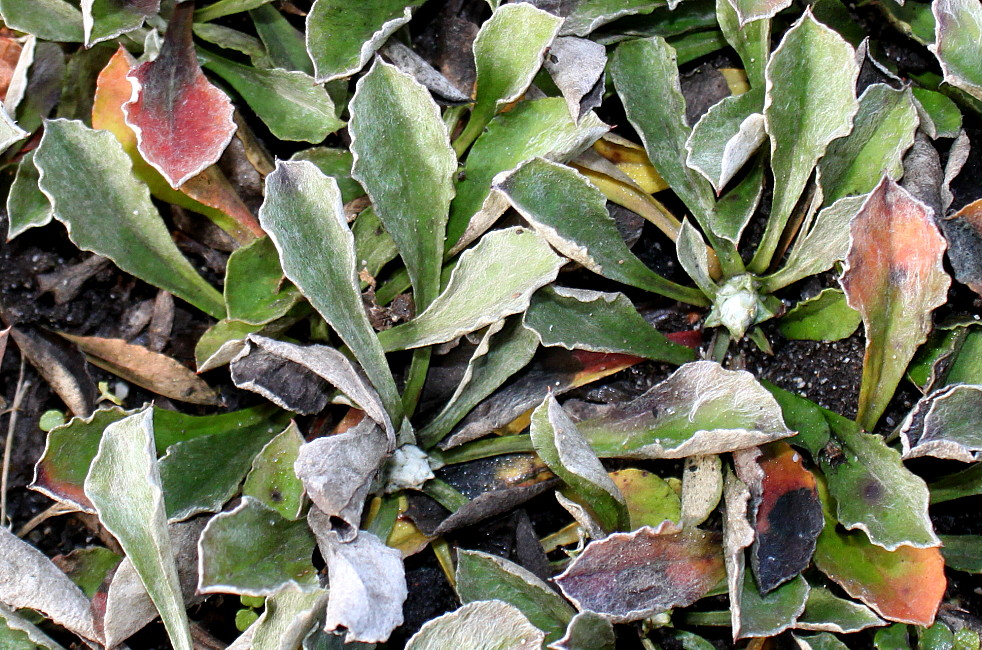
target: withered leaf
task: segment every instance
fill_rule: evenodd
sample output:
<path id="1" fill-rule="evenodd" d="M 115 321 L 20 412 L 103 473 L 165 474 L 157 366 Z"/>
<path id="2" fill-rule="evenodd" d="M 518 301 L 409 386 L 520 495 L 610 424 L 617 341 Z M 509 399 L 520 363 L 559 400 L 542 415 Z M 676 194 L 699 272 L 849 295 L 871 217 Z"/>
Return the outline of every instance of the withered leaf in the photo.
<path id="1" fill-rule="evenodd" d="M 941 388 L 922 398 L 905 419 L 900 431 L 904 458 L 931 456 L 973 463 L 982 459 L 982 433 L 978 425 L 978 414 L 982 408 L 982 386 L 965 384 L 955 384 Z"/>
<path id="2" fill-rule="evenodd" d="M 967 205 L 941 222 L 948 244 L 948 256 L 957 280 L 973 289 L 977 294 L 982 295 L 982 198 Z"/>
<path id="3" fill-rule="evenodd" d="M 931 310 L 945 303 L 950 280 L 943 268 L 943 257 L 946 245 L 932 218 L 932 210 L 889 178 L 884 178 L 871 194 L 851 224 L 851 243 L 845 269 L 840 281 L 850 306 L 862 313 L 866 332 L 866 349 L 859 401 L 857 421 L 864 429 L 872 430 L 889 403 L 905 369 L 919 346 L 925 341 L 931 324 Z"/>
<path id="4" fill-rule="evenodd" d="M 615 622 L 630 622 L 676 607 L 688 606 L 704 595 L 725 576 L 720 534 L 696 530 L 680 531 L 670 525 L 665 533 L 647 526 L 630 533 L 616 533 L 603 540 L 591 542 L 566 571 L 555 579 L 565 595 L 573 601 L 579 609 L 593 611 L 608 617 Z"/>
<path id="5" fill-rule="evenodd" d="M 95 384 L 88 372 L 84 359 L 76 349 L 57 341 L 57 337 L 49 337 L 39 330 L 23 326 L 10 328 L 10 334 L 21 353 L 77 417 L 88 417 L 95 408 L 97 394 Z"/>

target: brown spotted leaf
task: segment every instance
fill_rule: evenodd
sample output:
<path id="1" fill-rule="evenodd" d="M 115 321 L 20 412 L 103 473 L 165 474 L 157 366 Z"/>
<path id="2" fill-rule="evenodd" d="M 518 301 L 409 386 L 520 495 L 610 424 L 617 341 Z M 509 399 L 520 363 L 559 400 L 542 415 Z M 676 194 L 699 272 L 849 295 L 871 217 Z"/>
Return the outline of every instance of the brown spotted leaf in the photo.
<path id="1" fill-rule="evenodd" d="M 237 130 L 232 117 L 234 108 L 228 97 L 205 78 L 198 63 L 192 40 L 193 3 L 183 3 L 176 7 L 157 60 L 144 63 L 131 70 L 127 76 L 133 87 L 131 99 L 123 107 L 127 123 L 137 135 L 139 150 L 145 160 L 157 169 L 175 189 L 217 161 Z"/>
<path id="2" fill-rule="evenodd" d="M 950 281 L 942 266 L 946 244 L 932 219 L 932 210 L 890 179 L 884 178 L 872 193 L 851 223 L 851 242 L 845 270 L 840 281 L 850 306 L 862 314 L 867 338 L 857 420 L 864 429 L 871 430 L 882 415 L 915 351 L 925 340 L 931 324 L 931 311 L 945 302 Z"/>
<path id="3" fill-rule="evenodd" d="M 688 606 L 703 596 L 725 576 L 720 538 L 718 534 L 696 529 L 681 531 L 669 524 L 655 529 L 646 526 L 631 533 L 616 533 L 603 540 L 590 543 L 582 554 L 575 559 L 566 571 L 555 579 L 563 592 L 581 610 L 590 610 L 610 618 L 614 622 L 634 621 L 677 607 Z"/>

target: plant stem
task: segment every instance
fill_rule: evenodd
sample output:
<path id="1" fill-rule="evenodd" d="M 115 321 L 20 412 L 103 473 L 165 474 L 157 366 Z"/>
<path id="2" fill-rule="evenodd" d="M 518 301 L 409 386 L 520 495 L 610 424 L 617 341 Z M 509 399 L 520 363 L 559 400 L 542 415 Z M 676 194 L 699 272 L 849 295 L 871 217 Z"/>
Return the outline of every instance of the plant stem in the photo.
<path id="1" fill-rule="evenodd" d="M 430 452 L 431 458 L 445 465 L 457 464 L 508 453 L 534 452 L 530 434 L 523 435 L 512 435 L 479 440 L 442 452 L 435 450 Z"/>
<path id="2" fill-rule="evenodd" d="M 435 500 L 445 508 L 453 512 L 468 504 L 470 500 L 457 490 L 447 483 L 439 479 L 434 478 L 426 482 L 423 486 L 423 492 Z"/>

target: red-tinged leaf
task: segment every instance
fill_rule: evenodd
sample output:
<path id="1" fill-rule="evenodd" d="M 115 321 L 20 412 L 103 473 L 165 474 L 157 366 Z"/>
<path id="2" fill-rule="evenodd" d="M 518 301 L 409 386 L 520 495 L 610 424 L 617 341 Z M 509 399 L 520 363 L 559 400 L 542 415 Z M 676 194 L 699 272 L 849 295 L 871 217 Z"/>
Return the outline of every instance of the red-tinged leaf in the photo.
<path id="1" fill-rule="evenodd" d="M 206 79 L 198 63 L 192 40 L 193 3 L 183 3 L 176 6 L 157 60 L 139 65 L 127 75 L 133 87 L 132 97 L 123 107 L 127 123 L 136 134 L 140 153 L 152 165 L 176 188 L 217 161 L 236 131 L 231 100 Z"/>
<path id="2" fill-rule="evenodd" d="M 872 544 L 863 531 L 845 532 L 838 528 L 831 514 L 829 500 L 823 485 L 818 486 L 823 499 L 826 524 L 818 539 L 814 558 L 816 566 L 850 595 L 864 602 L 885 619 L 928 627 L 933 623 L 947 585 L 944 573 L 944 561 L 939 547 L 923 548 L 902 546 L 893 552 Z"/>
<path id="3" fill-rule="evenodd" d="M 950 281 L 942 266 L 946 244 L 932 219 L 932 210 L 890 179 L 884 178 L 872 193 L 851 223 L 851 244 L 841 281 L 849 306 L 862 313 L 867 339 L 857 421 L 865 429 L 872 430 L 889 403 L 905 369 L 919 346 L 925 341 L 931 322 L 931 311 L 945 302 Z"/>
<path id="4" fill-rule="evenodd" d="M 945 219 L 941 224 L 949 245 L 948 254 L 956 279 L 982 296 L 982 199 L 979 199 L 961 209 L 955 214 Z"/>
<path id="5" fill-rule="evenodd" d="M 810 563 L 817 539 L 824 523 L 814 475 L 803 467 L 801 456 L 788 444 L 783 441 L 764 446 L 756 462 L 760 474 L 746 477 L 743 464 L 736 464 L 741 479 L 750 486 L 755 506 L 754 528 L 756 533 L 751 555 L 751 564 L 761 592 L 766 594 L 798 574 Z"/>
<path id="6" fill-rule="evenodd" d="M 174 359 L 120 339 L 75 336 L 61 333 L 63 337 L 76 344 L 87 356 L 89 362 L 150 391 L 173 399 L 194 404 L 215 405 L 219 403 L 218 395 L 197 375 Z"/>
<path id="7" fill-rule="evenodd" d="M 255 215 L 251 212 L 219 169 L 213 165 L 188 181 L 175 191 L 156 169 L 145 161 L 139 151 L 136 134 L 126 122 L 122 106 L 130 100 L 133 88 L 126 76 L 137 61 L 121 46 L 100 73 L 97 80 L 92 115 L 92 128 L 110 131 L 122 145 L 132 161 L 134 174 L 148 186 L 152 195 L 159 199 L 208 216 L 242 244 L 264 234 Z"/>
<path id="8" fill-rule="evenodd" d="M 555 579 L 563 592 L 581 610 L 594 611 L 616 622 L 627 622 L 641 619 L 672 608 L 688 606 L 700 598 L 724 578 L 725 574 L 720 534 L 697 530 L 680 531 L 669 524 L 655 529 L 647 526 L 630 533 L 616 533 L 602 540 L 590 543 L 565 572 Z"/>

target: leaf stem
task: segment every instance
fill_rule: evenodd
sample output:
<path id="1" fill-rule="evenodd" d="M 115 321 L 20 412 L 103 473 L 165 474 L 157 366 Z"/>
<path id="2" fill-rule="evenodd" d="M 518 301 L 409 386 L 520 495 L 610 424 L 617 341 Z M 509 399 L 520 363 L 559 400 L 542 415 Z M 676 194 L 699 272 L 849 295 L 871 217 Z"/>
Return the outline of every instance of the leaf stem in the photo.
<path id="1" fill-rule="evenodd" d="M 423 492 L 438 502 L 438 503 L 451 512 L 455 512 L 462 507 L 468 504 L 470 500 L 452 486 L 440 479 L 434 479 L 427 481 L 423 486 Z"/>
<path id="2" fill-rule="evenodd" d="M 429 452 L 432 459 L 447 465 L 462 463 L 508 453 L 535 452 L 530 435 L 512 435 L 482 439 L 445 451 L 434 450 Z"/>

